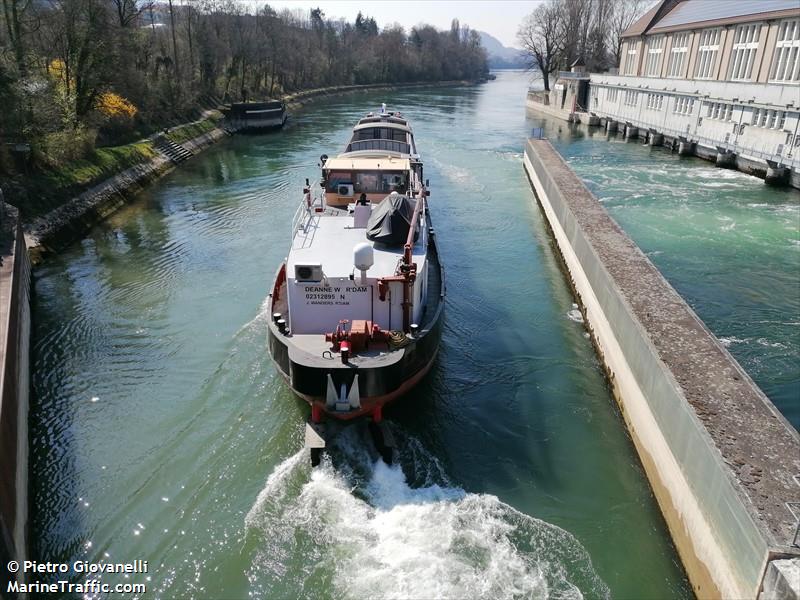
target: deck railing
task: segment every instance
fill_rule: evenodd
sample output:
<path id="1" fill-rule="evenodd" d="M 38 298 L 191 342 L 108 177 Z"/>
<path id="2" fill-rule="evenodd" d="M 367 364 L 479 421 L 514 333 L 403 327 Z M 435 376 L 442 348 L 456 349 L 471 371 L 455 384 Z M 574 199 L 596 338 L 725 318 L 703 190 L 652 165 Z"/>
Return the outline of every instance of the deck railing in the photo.
<path id="1" fill-rule="evenodd" d="M 315 182 L 314 184 L 306 186 L 307 191 L 305 192 L 292 220 L 291 238 L 293 239 L 298 230 L 302 228 L 305 233 L 314 213 L 317 208 L 324 209 L 324 194 L 315 192 L 319 189 L 319 183 Z"/>

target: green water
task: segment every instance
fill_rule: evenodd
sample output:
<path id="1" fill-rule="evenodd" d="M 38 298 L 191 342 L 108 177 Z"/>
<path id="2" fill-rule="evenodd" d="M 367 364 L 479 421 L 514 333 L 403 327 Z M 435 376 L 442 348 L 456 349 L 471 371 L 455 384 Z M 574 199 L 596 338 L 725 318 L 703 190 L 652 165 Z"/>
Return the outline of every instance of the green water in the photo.
<path id="1" fill-rule="evenodd" d="M 761 180 L 736 171 L 724 170 L 698 158 L 681 158 L 667 151 L 615 138 L 610 141 L 599 129 L 591 135 L 586 129 L 570 128 L 549 120 L 533 119 L 537 126 L 544 126 L 555 145 L 630 236 L 641 247 L 795 428 L 800 429 L 800 192 L 792 188 L 778 189 L 767 186 Z"/>
<path id="2" fill-rule="evenodd" d="M 149 598 L 575 597 L 656 598 L 691 597 L 691 592 L 564 281 L 522 168 L 523 139 L 538 121 L 525 116 L 525 77 L 506 72 L 484 86 L 342 96 L 312 104 L 278 135 L 234 137 L 188 162 L 78 244 L 35 271 L 34 399 L 32 409 L 33 548 L 38 560 L 149 560 Z M 341 149 L 356 118 L 384 101 L 403 110 L 413 123 L 432 189 L 432 211 L 447 275 L 448 293 L 441 353 L 432 372 L 408 398 L 387 413 L 401 447 L 400 467 L 389 468 L 373 461 L 356 427 L 341 435 L 329 461 L 312 473 L 300 451 L 307 407 L 291 395 L 268 361 L 264 304 L 271 277 L 288 248 L 290 223 L 305 178 L 315 175 L 318 155 Z M 642 148 L 575 136 L 548 123 L 559 146 L 664 270 L 676 272 L 675 284 L 702 313 L 702 300 L 715 297 L 719 276 L 702 236 L 720 236 L 719 251 L 735 251 L 713 214 L 713 189 L 705 189 L 704 204 L 683 188 L 708 181 L 685 174 L 707 170 L 706 163 L 682 167 L 666 154 L 649 163 Z M 746 207 L 725 209 L 742 216 L 730 231 L 759 233 L 775 243 L 774 255 L 796 254 L 778 220 L 794 218 L 795 195 L 763 191 L 756 181 L 742 180 L 766 200 L 749 200 L 765 222 L 745 229 Z M 761 296 L 738 293 L 754 285 L 750 274 L 722 295 L 737 323 L 723 333 L 735 339 L 757 339 L 763 334 L 737 334 L 739 316 Z M 791 356 L 785 385 L 771 370 L 762 373 L 791 404 Z M 782 322 L 797 321 L 796 297 L 776 308 Z M 749 266 L 763 284 L 786 285 L 767 267 Z M 662 201 L 632 195 L 646 190 L 642 182 L 659 182 Z M 705 275 L 701 286 L 688 268 L 693 263 Z M 763 297 L 776 299 L 775 288 L 758 288 Z M 674 217 L 669 202 L 689 215 Z M 732 352 L 751 345 L 730 341 Z M 798 351 L 796 341 L 774 338 Z"/>

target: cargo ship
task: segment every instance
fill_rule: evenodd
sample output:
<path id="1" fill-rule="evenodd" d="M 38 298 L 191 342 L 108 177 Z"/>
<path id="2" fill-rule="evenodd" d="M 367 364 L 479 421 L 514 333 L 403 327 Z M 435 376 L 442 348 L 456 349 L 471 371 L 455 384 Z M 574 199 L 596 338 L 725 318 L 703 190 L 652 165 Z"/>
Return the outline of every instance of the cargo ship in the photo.
<path id="1" fill-rule="evenodd" d="M 439 348 L 445 292 L 444 276 L 429 211 L 430 194 L 410 124 L 399 112 L 388 112 L 385 105 L 358 121 L 343 152 L 336 157 L 320 156 L 321 181 L 313 186 L 308 179 L 291 226 L 291 246 L 287 257 L 277 270 L 270 292 L 269 350 L 276 367 L 293 391 L 312 407 L 305 437 L 313 465 L 318 464 L 325 447 L 326 422 L 368 418 L 375 446 L 386 462 L 391 462 L 393 441 L 383 422 L 383 409 L 409 392 L 433 366 Z"/>

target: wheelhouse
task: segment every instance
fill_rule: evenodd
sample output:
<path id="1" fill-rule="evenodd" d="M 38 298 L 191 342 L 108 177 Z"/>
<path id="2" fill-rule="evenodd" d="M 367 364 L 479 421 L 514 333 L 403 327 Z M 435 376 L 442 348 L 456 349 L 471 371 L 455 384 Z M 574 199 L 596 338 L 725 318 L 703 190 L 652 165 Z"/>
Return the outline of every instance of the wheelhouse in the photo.
<path id="1" fill-rule="evenodd" d="M 351 138 L 342 154 L 334 158 L 322 157 L 322 186 L 324 190 L 326 206 L 344 207 L 357 201 L 366 202 L 378 202 L 394 191 L 404 195 L 418 189 L 422 181 L 422 166 L 417 153 L 412 130 L 400 113 L 384 112 L 377 115 L 370 113 L 355 126 Z"/>

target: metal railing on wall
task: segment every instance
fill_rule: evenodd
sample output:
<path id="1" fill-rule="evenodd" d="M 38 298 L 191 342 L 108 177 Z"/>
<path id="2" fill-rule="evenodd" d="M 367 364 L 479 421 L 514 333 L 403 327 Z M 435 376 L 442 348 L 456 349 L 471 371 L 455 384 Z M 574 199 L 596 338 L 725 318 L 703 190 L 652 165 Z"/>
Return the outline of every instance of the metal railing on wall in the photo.
<path id="1" fill-rule="evenodd" d="M 690 142 L 697 143 L 713 148 L 720 148 L 731 152 L 755 157 L 774 162 L 781 166 L 791 166 L 795 168 L 800 168 L 800 148 L 797 153 L 793 152 L 787 155 L 780 154 L 766 149 L 766 145 L 760 149 L 740 144 L 735 141 L 717 139 L 664 126 L 655 126 L 651 123 L 637 119 L 606 113 L 604 117 L 613 119 L 621 123 L 628 123 L 644 130 L 651 130 L 677 138 L 683 138 Z"/>

